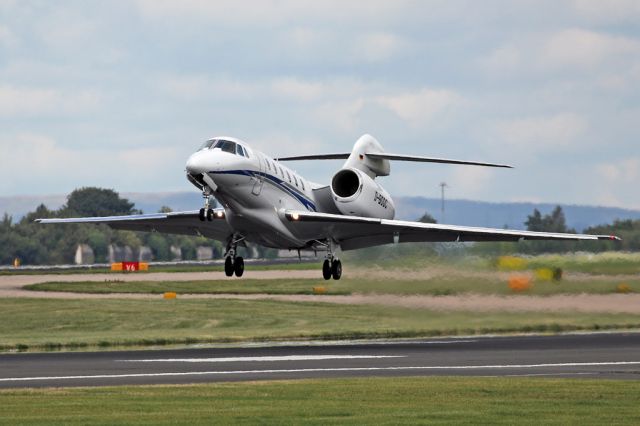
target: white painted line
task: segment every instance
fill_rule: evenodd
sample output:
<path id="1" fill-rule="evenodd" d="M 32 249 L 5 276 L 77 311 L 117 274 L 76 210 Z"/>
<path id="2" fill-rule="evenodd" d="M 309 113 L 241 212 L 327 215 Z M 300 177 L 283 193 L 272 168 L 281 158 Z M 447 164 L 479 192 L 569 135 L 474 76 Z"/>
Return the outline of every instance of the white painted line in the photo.
<path id="1" fill-rule="evenodd" d="M 453 366 L 414 366 L 380 367 L 310 368 L 303 369 L 253 370 L 215 371 L 178 372 L 156 373 L 111 374 L 79 376 L 53 376 L 31 377 L 0 378 L 0 382 L 11 382 L 57 380 L 102 379 L 158 377 L 200 376 L 213 375 L 271 374 L 288 373 L 329 372 L 386 371 L 440 370 L 463 370 L 486 369 L 531 368 L 562 367 L 618 366 L 631 365 L 640 365 L 640 361 L 621 361 L 619 362 L 586 362 L 542 364 L 485 365 Z"/>
<path id="2" fill-rule="evenodd" d="M 392 358 L 402 358 L 407 357 L 402 355 L 299 355 L 291 355 L 289 356 L 268 356 L 246 357 L 197 358 L 152 359 L 142 359 L 118 360 L 115 362 L 137 362 L 150 363 L 154 362 L 197 363 L 212 363 L 235 362 L 264 362 L 287 361 L 313 361 L 322 360 L 345 359 L 369 359 Z"/>

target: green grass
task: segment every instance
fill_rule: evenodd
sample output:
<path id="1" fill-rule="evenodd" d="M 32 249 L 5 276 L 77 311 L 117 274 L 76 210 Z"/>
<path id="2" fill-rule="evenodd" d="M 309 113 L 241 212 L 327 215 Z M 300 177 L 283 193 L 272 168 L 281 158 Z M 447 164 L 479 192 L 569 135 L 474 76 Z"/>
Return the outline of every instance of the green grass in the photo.
<path id="1" fill-rule="evenodd" d="M 56 389 L 0 390 L 0 419 L 7 424 L 265 424 L 528 424 L 640 424 L 640 413 L 638 409 L 639 381 L 620 381 L 573 379 L 411 377 L 403 378 L 327 379 L 320 380 L 276 381 L 175 386 L 142 386 Z"/>
<path id="2" fill-rule="evenodd" d="M 350 252 L 345 256 L 347 263 L 364 267 L 378 266 L 384 269 L 428 269 L 434 267 L 448 267 L 468 271 L 486 271 L 495 270 L 495 263 L 497 256 L 476 256 L 468 255 L 463 251 L 451 255 L 437 256 L 418 246 L 415 250 L 409 250 L 411 246 L 393 246 L 375 247 L 354 253 Z M 528 269 L 560 267 L 566 272 L 577 272 L 596 275 L 640 274 L 640 253 L 618 252 L 606 252 L 602 253 L 579 253 L 545 254 L 534 256 L 512 254 L 512 256 L 522 257 L 528 260 Z"/>
<path id="3" fill-rule="evenodd" d="M 41 269 L 35 270 L 19 269 L 4 270 L 0 271 L 0 276 L 5 275 L 39 275 L 43 274 L 66 275 L 96 273 L 113 274 L 109 268 L 99 267 L 101 268 L 90 268 L 55 269 Z M 281 263 L 270 265 L 253 265 L 247 262 L 246 267 L 256 271 L 269 270 L 312 270 L 321 268 L 321 258 L 316 262 L 300 262 L 293 260 L 289 263 Z M 220 272 L 224 271 L 223 265 L 177 265 L 157 266 L 151 265 L 148 273 L 159 272 Z M 141 271 L 137 274 L 143 274 L 148 272 Z"/>
<path id="4" fill-rule="evenodd" d="M 302 303 L 260 300 L 188 300 L 184 299 L 164 300 L 159 297 L 154 300 L 93 299 L 79 300 L 49 299 L 0 299 L 0 350 L 61 349 L 92 347 L 130 346 L 299 339 L 326 339 L 416 337 L 518 332 L 558 332 L 562 331 L 640 328 L 640 315 L 572 312 L 496 312 L 436 311 L 372 305 L 341 305 L 325 303 Z"/>
<path id="5" fill-rule="evenodd" d="M 240 280 L 231 278 L 226 280 L 192 281 L 179 282 L 161 281 L 128 282 L 118 281 L 92 282 L 51 282 L 35 284 L 25 286 L 27 290 L 77 292 L 100 294 L 113 293 L 142 293 L 161 294 L 168 291 L 172 291 L 182 294 L 313 294 L 313 287 L 324 286 L 328 290 L 326 294 L 350 294 L 349 291 L 338 286 L 328 286 L 324 280 L 300 279 L 275 279 L 271 280 L 245 279 Z"/>
<path id="6" fill-rule="evenodd" d="M 559 267 L 568 272 L 580 272 L 589 274 L 600 275 L 640 274 L 640 253 L 629 253 L 609 252 L 597 254 L 584 253 L 553 255 L 542 255 L 533 257 L 529 259 L 529 268 L 550 267 Z"/>
<path id="7" fill-rule="evenodd" d="M 160 281 L 128 282 L 116 281 L 94 282 L 49 282 L 29 285 L 24 288 L 31 290 L 97 293 L 144 293 L 161 294 L 167 291 L 174 291 L 181 294 L 312 294 L 315 286 L 325 286 L 329 295 L 342 295 L 356 293 L 366 294 L 427 295 L 452 295 L 469 293 L 484 294 L 498 294 L 502 295 L 513 294 L 504 278 L 482 278 L 462 277 L 453 274 L 449 277 L 441 276 L 424 280 L 352 279 L 344 278 L 339 281 L 325 281 L 321 279 L 273 279 L 267 280 L 245 279 L 240 280 L 236 279 L 180 282 Z M 599 279 L 550 281 L 534 281 L 531 289 L 521 294 L 540 295 L 569 294 L 604 294 L 615 293 L 617 286 L 623 282 L 612 278 Z M 640 291 L 640 279 L 624 281 L 634 291 Z"/>

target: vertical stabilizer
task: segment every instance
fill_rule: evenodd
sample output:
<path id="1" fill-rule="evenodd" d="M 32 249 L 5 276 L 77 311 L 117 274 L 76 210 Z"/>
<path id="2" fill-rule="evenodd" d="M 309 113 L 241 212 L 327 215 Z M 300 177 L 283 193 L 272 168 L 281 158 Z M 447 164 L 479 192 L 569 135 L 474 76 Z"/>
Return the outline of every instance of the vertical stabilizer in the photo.
<path id="1" fill-rule="evenodd" d="M 365 134 L 357 140 L 349 157 L 343 167 L 346 168 L 354 168 L 360 170 L 373 179 L 377 176 L 386 176 L 390 174 L 390 164 L 388 159 L 372 158 L 365 155 L 371 153 L 383 153 L 384 150 L 379 142 L 373 136 Z"/>

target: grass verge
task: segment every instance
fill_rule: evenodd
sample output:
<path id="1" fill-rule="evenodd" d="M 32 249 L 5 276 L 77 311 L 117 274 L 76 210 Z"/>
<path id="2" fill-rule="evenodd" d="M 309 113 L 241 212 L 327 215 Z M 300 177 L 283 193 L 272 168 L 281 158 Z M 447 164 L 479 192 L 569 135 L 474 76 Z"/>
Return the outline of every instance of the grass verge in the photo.
<path id="1" fill-rule="evenodd" d="M 640 424 L 640 411 L 637 407 L 637 397 L 640 392 L 640 382 L 574 379 L 409 377 L 394 378 L 335 379 L 170 386 L 154 386 L 11 390 L 0 391 L 0 419 L 9 424 L 247 424 L 493 424 Z"/>
<path id="2" fill-rule="evenodd" d="M 74 292 L 97 294 L 122 293 L 138 293 L 161 294 L 168 291 L 172 291 L 181 294 L 313 294 L 313 287 L 322 286 L 327 290 L 325 294 L 340 295 L 346 295 L 352 292 L 338 285 L 328 286 L 324 280 L 302 279 L 272 279 L 268 280 L 248 279 L 225 279 L 227 280 L 188 281 L 182 282 L 160 281 L 127 282 L 119 281 L 91 282 L 50 282 L 27 285 L 24 289 L 38 291 L 51 291 Z"/>
<path id="3" fill-rule="evenodd" d="M 506 295 L 513 293 L 505 281 L 498 278 L 481 278 L 461 277 L 453 275 L 449 277 L 440 276 L 423 280 L 354 279 L 344 278 L 337 282 L 318 279 L 280 279 L 266 280 L 244 279 L 240 281 L 236 279 L 181 282 L 161 281 L 127 282 L 116 281 L 94 282 L 49 282 L 30 285 L 24 287 L 29 290 L 75 292 L 101 294 L 114 293 L 143 293 L 160 294 L 169 291 L 185 294 L 313 294 L 313 288 L 317 286 L 325 287 L 329 295 L 346 295 L 354 293 L 369 294 L 424 295 L 443 296 L 469 293 Z M 530 290 L 515 294 L 534 295 L 577 294 L 608 294 L 617 292 L 617 286 L 623 282 L 612 278 L 582 280 L 544 281 L 534 282 Z M 640 291 L 640 279 L 623 281 L 632 291 Z"/>
<path id="4" fill-rule="evenodd" d="M 39 269 L 35 270 L 18 268 L 9 270 L 4 270 L 0 271 L 0 276 L 11 275 L 40 275 L 44 274 L 61 275 L 85 274 L 89 273 L 93 274 L 97 273 L 114 274 L 109 268 L 103 267 L 98 267 L 94 268 L 48 269 Z M 246 263 L 247 267 L 257 271 L 270 270 L 318 270 L 321 266 L 321 260 L 309 262 L 309 261 L 298 262 L 297 260 L 292 260 L 291 263 L 279 262 L 271 265 Z M 224 271 L 224 265 L 171 265 L 161 266 L 151 265 L 149 271 L 151 273 L 157 272 L 161 273 L 170 272 L 220 272 Z M 140 271 L 138 274 L 143 274 L 148 272 Z"/>
<path id="5" fill-rule="evenodd" d="M 178 298 L 173 300 L 114 300 L 14 299 L 0 299 L 0 350 L 49 350 L 83 348 L 131 347 L 155 345 L 308 339 L 322 340 L 372 338 L 417 337 L 522 332 L 556 332 L 580 330 L 632 329 L 640 328 L 640 315 L 572 312 L 499 312 L 435 311 L 371 305 L 341 305 L 326 303 L 301 303 L 265 300 L 187 300 Z"/>

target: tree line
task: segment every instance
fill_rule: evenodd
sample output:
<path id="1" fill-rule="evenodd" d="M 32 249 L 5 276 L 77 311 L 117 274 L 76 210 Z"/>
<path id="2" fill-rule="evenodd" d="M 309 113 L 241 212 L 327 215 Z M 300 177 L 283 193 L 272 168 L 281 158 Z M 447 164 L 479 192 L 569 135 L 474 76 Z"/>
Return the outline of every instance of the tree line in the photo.
<path id="1" fill-rule="evenodd" d="M 24 264 L 66 264 L 73 263 L 77 246 L 81 244 L 87 244 L 93 249 L 96 262 L 107 262 L 109 245 L 128 246 L 135 250 L 143 246 L 150 247 L 154 260 L 172 260 L 171 246 L 181 247 L 183 259 L 188 260 L 196 259 L 197 246 L 213 247 L 214 256 L 221 257 L 224 249 L 220 242 L 201 237 L 115 230 L 105 225 L 81 224 L 71 224 L 46 226 L 33 222 L 38 218 L 55 218 L 124 215 L 140 213 L 130 201 L 120 197 L 118 193 L 110 189 L 88 187 L 74 190 L 67 198 L 66 204 L 53 211 L 42 204 L 15 223 L 9 215 L 5 213 L 0 224 L 0 264 L 11 264 L 16 257 Z M 162 207 L 163 212 L 170 211 L 169 207 Z"/>
<path id="2" fill-rule="evenodd" d="M 481 253 L 514 253 L 531 254 L 554 253 L 583 251 L 587 252 L 622 251 L 640 251 L 640 220 L 617 220 L 610 224 L 589 227 L 580 232 L 585 234 L 608 235 L 618 235 L 623 241 L 523 241 L 518 243 L 508 242 L 481 244 L 474 245 L 473 251 Z M 575 229 L 569 228 L 566 223 L 566 218 L 561 206 L 556 206 L 551 213 L 544 215 L 536 208 L 524 223 L 528 231 L 563 233 L 576 233 Z"/>
<path id="3" fill-rule="evenodd" d="M 212 247 L 215 257 L 222 257 L 224 249 L 220 242 L 201 237 L 114 230 L 105 225 L 71 224 L 56 226 L 46 226 L 33 222 L 37 218 L 55 218 L 123 215 L 141 213 L 131 201 L 120 197 L 118 193 L 110 189 L 88 187 L 74 190 L 67 198 L 67 203 L 57 210 L 48 209 L 45 205 L 41 205 L 16 222 L 6 213 L 0 222 L 0 264 L 11 264 L 16 257 L 26 264 L 64 264 L 73 263 L 78 244 L 87 244 L 93 249 L 97 263 L 107 262 L 109 246 L 128 246 L 135 250 L 145 245 L 151 249 L 154 260 L 172 260 L 171 247 L 179 247 L 185 260 L 196 259 L 197 246 Z M 592 234 L 617 235 L 623 238 L 622 242 L 607 241 L 526 241 L 518 243 L 504 242 L 475 244 L 468 249 L 476 254 L 491 254 L 514 253 L 534 254 L 552 252 L 590 251 L 597 252 L 612 250 L 640 251 L 640 220 L 618 220 L 611 224 L 587 228 L 582 232 Z M 567 227 L 565 215 L 561 207 L 557 206 L 551 213 L 544 215 L 536 208 L 523 224 L 531 231 L 576 233 L 576 231 Z M 257 247 L 259 257 L 275 257 L 276 250 Z M 436 223 L 435 219 L 426 212 L 418 221 Z M 418 244 L 402 250 L 418 250 Z M 161 212 L 171 211 L 170 207 L 162 207 Z M 435 247 L 429 243 L 430 251 Z"/>

